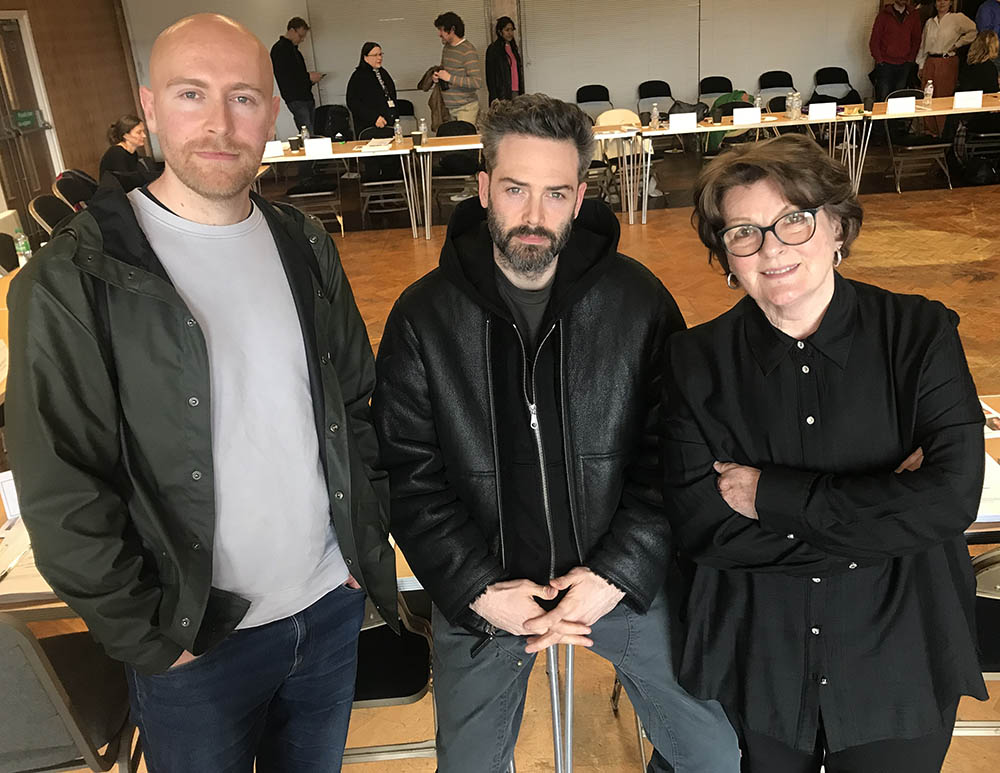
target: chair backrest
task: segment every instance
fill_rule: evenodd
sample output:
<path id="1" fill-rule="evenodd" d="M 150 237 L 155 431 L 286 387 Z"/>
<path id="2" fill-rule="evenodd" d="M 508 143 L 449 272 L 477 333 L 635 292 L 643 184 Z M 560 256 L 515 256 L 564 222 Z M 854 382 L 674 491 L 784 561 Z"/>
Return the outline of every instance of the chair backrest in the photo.
<path id="1" fill-rule="evenodd" d="M 344 105 L 335 104 L 333 105 L 323 105 L 317 108 L 314 125 L 316 134 L 334 139 L 340 133 L 342 140 L 352 140 L 356 137 L 349 109 Z"/>
<path id="2" fill-rule="evenodd" d="M 669 84 L 661 80 L 652 80 L 641 83 L 638 88 L 637 112 L 645 119 L 645 114 L 651 112 L 653 103 L 657 104 L 660 114 L 665 115 L 674 102 Z"/>
<path id="3" fill-rule="evenodd" d="M 68 175 L 74 175 L 97 187 L 98 181 L 86 172 L 78 169 L 67 169 L 61 174 Z"/>
<path id="4" fill-rule="evenodd" d="M 758 80 L 758 89 L 764 103 L 766 103 L 772 98 L 776 96 L 784 96 L 795 89 L 790 72 L 776 70 L 766 72 L 761 74 Z"/>
<path id="5" fill-rule="evenodd" d="M 767 112 L 774 113 L 785 113 L 787 97 L 783 95 L 784 96 L 774 96 L 766 102 Z"/>
<path id="6" fill-rule="evenodd" d="M 579 87 L 576 92 L 576 100 L 577 104 L 589 102 L 610 102 L 610 93 L 606 86 L 598 84 L 591 84 Z"/>
<path id="7" fill-rule="evenodd" d="M 74 214 L 74 209 L 53 194 L 42 194 L 29 201 L 29 211 L 35 220 L 50 234 L 59 222 L 65 218 Z"/>
<path id="8" fill-rule="evenodd" d="M 831 97 L 838 101 L 843 99 L 852 92 L 857 93 L 851 84 L 846 69 L 839 67 L 832 66 L 820 68 L 814 75 L 815 88 L 813 98 L 810 102 L 814 101 L 816 95 L 820 94 Z"/>
<path id="9" fill-rule="evenodd" d="M 722 76 L 708 76 L 700 80 L 699 89 L 699 101 L 705 102 L 710 108 L 714 102 L 720 95 L 734 91 L 732 82 L 728 77 Z"/>
<path id="10" fill-rule="evenodd" d="M 444 123 L 439 126 L 435 136 L 441 137 L 450 136 L 471 136 L 477 134 L 477 130 L 474 124 L 466 121 L 452 120 Z"/>
<path id="11" fill-rule="evenodd" d="M 404 116 L 415 116 L 415 110 L 413 102 L 407 99 L 398 99 L 395 100 L 397 111 L 397 115 L 401 117 Z"/>
<path id="12" fill-rule="evenodd" d="M 0 671 L 3 675 L 4 689 L 0 691 L 0 710 L 4 719 L 4 732 L 0 734 L 0 760 L 12 764 L 14 770 L 59 770 L 88 766 L 94 770 L 108 770 L 119 750 L 119 741 L 128 716 L 128 700 L 124 672 L 121 664 L 110 660 L 87 633 L 63 635 L 44 640 L 44 647 L 20 620 L 0 612 Z M 93 661 L 73 658 L 78 653 L 97 654 L 118 670 L 105 672 L 101 666 L 96 666 L 95 681 L 111 680 L 114 672 L 121 682 L 106 696 L 113 706 L 103 701 L 92 710 L 83 708 L 82 695 L 67 691 L 54 665 L 59 664 L 66 673 L 74 667 L 87 670 Z M 99 754 L 98 749 L 106 744 L 110 745 L 106 755 Z M 87 684 L 85 689 L 97 690 L 98 684 Z"/>
<path id="13" fill-rule="evenodd" d="M 609 126 L 627 124 L 638 124 L 639 118 L 637 113 L 629 109 L 619 108 L 604 111 L 598 115 L 595 121 L 595 126 Z"/>
<path id="14" fill-rule="evenodd" d="M 394 127 L 386 125 L 388 126 L 380 128 L 372 126 L 373 127 L 367 127 L 361 131 L 358 137 L 358 140 L 369 140 L 375 138 L 390 138 L 394 136 Z"/>
<path id="15" fill-rule="evenodd" d="M 96 191 L 97 186 L 89 183 L 76 175 L 63 173 L 53 181 L 52 187 L 53 193 L 68 205 L 77 211 L 85 208 L 87 202 Z"/>
<path id="16" fill-rule="evenodd" d="M 19 264 L 14 240 L 12 236 L 6 233 L 0 232 L 0 267 L 7 273 L 17 268 Z"/>

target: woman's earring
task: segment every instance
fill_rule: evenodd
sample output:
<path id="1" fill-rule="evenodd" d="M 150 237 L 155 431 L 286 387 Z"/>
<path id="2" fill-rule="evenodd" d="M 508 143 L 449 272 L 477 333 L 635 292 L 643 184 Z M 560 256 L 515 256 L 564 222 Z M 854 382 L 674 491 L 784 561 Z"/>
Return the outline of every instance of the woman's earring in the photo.
<path id="1" fill-rule="evenodd" d="M 726 276 L 726 282 L 729 289 L 733 290 L 738 289 L 739 285 L 738 279 L 736 277 L 732 272 L 728 272 Z"/>
<path id="2" fill-rule="evenodd" d="M 841 249 L 837 248 L 835 251 L 835 254 L 833 264 L 833 268 L 839 267 L 842 261 L 843 257 Z"/>

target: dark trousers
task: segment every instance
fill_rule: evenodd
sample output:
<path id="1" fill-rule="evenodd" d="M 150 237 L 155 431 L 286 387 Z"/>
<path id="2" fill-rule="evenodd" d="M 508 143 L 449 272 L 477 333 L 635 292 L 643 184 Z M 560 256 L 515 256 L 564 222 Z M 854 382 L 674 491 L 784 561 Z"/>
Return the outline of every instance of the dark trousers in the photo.
<path id="1" fill-rule="evenodd" d="M 147 769 L 151 773 L 252 773 L 255 759 L 257 772 L 329 773 L 340 769 L 354 695 L 358 636 L 364 613 L 364 592 L 340 586 L 295 616 L 258 627 L 238 630 L 206 654 L 186 664 L 147 677 L 127 668 L 133 717 L 139 727 Z"/>
<path id="2" fill-rule="evenodd" d="M 939 773 L 951 741 L 957 705 L 945 716 L 945 724 L 937 732 L 911 739 L 887 739 L 849 748 L 836 752 L 827 752 L 825 735 L 821 727 L 815 748 L 811 753 L 797 750 L 773 738 L 744 730 L 742 768 L 742 773 L 819 773 L 821 764 L 827 773 Z"/>
<path id="3" fill-rule="evenodd" d="M 286 105 L 291 113 L 295 124 L 296 132 L 298 132 L 304 124 L 311 136 L 315 134 L 315 116 L 316 108 L 314 99 L 286 102 Z"/>
<path id="4" fill-rule="evenodd" d="M 894 91 L 906 88 L 911 71 L 915 68 L 915 63 L 892 64 L 888 63 L 877 63 L 875 67 L 875 101 L 885 101 L 888 95 Z"/>

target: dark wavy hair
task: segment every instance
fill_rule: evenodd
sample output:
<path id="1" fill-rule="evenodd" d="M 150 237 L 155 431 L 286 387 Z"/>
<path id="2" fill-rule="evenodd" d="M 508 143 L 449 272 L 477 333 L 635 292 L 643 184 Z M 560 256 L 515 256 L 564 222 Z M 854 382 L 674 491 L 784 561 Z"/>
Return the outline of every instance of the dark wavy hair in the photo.
<path id="1" fill-rule="evenodd" d="M 497 100 L 482 120 L 480 132 L 487 171 L 492 172 L 496 165 L 500 141 L 507 135 L 520 135 L 573 142 L 579 154 L 578 180 L 582 182 L 585 178 L 593 157 L 595 138 L 590 120 L 577 105 L 561 101 L 543 94 L 526 94 L 507 100 Z"/>
<path id="2" fill-rule="evenodd" d="M 134 115 L 124 115 L 109 126 L 107 133 L 107 137 L 110 145 L 115 145 L 121 142 L 126 134 L 133 130 L 137 126 L 142 123 L 141 119 Z"/>
<path id="3" fill-rule="evenodd" d="M 376 47 L 382 48 L 377 42 L 367 41 L 362 45 L 359 61 L 359 66 L 362 64 L 367 64 L 365 61 L 365 57 Z"/>
<path id="4" fill-rule="evenodd" d="M 453 31 L 460 38 L 464 38 L 465 34 L 465 24 L 461 17 L 455 13 L 450 11 L 441 14 L 434 20 L 434 27 L 447 31 Z"/>
<path id="5" fill-rule="evenodd" d="M 790 134 L 758 143 L 746 143 L 721 154 L 703 169 L 695 186 L 692 222 L 709 253 L 709 263 L 715 258 L 726 273 L 730 271 L 728 256 L 719 234 L 726 224 L 722 207 L 725 194 L 732 189 L 753 184 L 764 179 L 772 181 L 791 205 L 802 208 L 822 208 L 841 227 L 842 256 L 847 257 L 862 225 L 863 211 L 854 192 L 848 172 L 842 164 L 834 160 L 814 141 L 798 134 Z"/>
<path id="6" fill-rule="evenodd" d="M 514 23 L 513 19 L 507 16 L 502 16 L 496 20 L 495 31 L 497 39 L 498 38 L 502 37 L 502 31 L 509 23 L 516 31 L 516 26 Z"/>

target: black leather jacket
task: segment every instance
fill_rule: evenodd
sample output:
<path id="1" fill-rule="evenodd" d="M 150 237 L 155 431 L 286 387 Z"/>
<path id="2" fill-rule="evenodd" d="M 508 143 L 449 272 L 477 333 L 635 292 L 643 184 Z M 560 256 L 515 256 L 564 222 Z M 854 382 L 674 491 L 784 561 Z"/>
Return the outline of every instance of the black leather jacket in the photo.
<path id="1" fill-rule="evenodd" d="M 517 542 L 512 514 L 506 513 L 499 469 L 510 461 L 500 458 L 497 439 L 498 396 L 505 394 L 494 382 L 494 347 L 511 317 L 483 277 L 493 277 L 492 247 L 484 226 L 485 212 L 474 198 L 460 205 L 451 222 L 439 266 L 405 291 L 389 315 L 379 349 L 373 413 L 380 437 L 382 465 L 390 474 L 391 530 L 415 574 L 451 623 L 469 624 L 468 605 L 490 584 L 508 577 L 506 552 Z M 544 328 L 555 326 L 559 336 L 557 375 L 569 510 L 583 564 L 625 592 L 630 605 L 645 611 L 664 582 L 670 551 L 669 529 L 662 504 L 657 425 L 663 349 L 667 335 L 684 327 L 678 308 L 659 280 L 638 262 L 617 253 L 619 222 L 605 205 L 585 201 L 568 244 L 561 254 Z"/>

